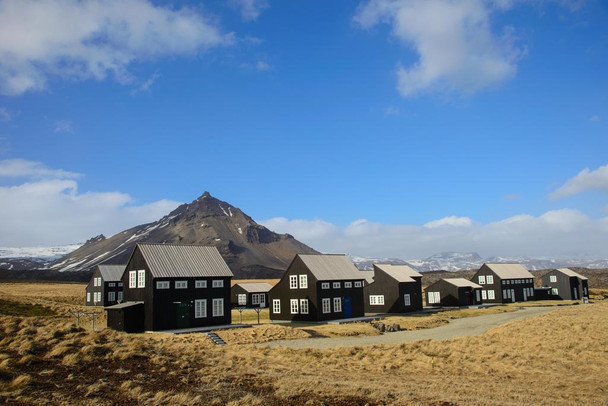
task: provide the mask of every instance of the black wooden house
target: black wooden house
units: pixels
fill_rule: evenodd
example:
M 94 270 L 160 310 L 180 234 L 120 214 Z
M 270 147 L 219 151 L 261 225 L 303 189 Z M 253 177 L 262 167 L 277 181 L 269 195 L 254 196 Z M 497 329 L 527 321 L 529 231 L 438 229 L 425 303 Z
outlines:
M 269 295 L 270 316 L 271 320 L 316 321 L 360 317 L 364 315 L 364 297 L 363 288 L 365 284 L 365 277 L 345 255 L 334 255 L 326 254 L 306 255 L 298 254 L 294 258 L 280 281 L 270 290 Z
M 471 280 L 482 287 L 481 294 L 483 303 L 500 303 L 517 302 L 535 300 L 534 283 L 534 276 L 524 267 L 520 264 L 512 263 L 485 263 L 475 274 Z
M 257 307 L 264 308 L 268 306 L 268 293 L 272 287 L 269 283 L 263 282 L 241 282 L 243 283 L 238 283 L 232 286 L 231 291 L 231 302 L 233 307 L 245 307 L 252 308 Z
M 125 265 L 107 265 L 101 264 L 96 266 L 90 282 L 85 288 L 86 294 L 85 302 L 86 306 L 108 306 L 123 302 L 123 287 L 122 276 L 125 269 Z
M 406 265 L 374 264 L 374 270 L 373 283 L 367 284 L 364 288 L 364 293 L 365 301 L 364 308 L 366 314 L 393 313 L 401 313 L 422 310 L 422 284 L 421 286 L 422 275 Z
M 107 307 L 108 315 L 108 326 L 115 329 L 129 331 L 133 330 L 131 323 L 135 323 L 138 306 L 143 306 L 144 319 L 142 325 L 144 330 L 151 331 L 192 328 L 227 324 L 231 324 L 230 295 L 230 281 L 233 275 L 216 248 L 193 245 L 178 245 L 138 243 L 135 248 L 127 264 L 123 275 L 124 293 L 124 303 L 118 306 Z
M 549 299 L 574 300 L 589 299 L 588 284 L 588 278 L 581 275 L 567 268 L 561 268 L 550 271 L 542 277 L 542 283 L 544 287 L 550 288 L 549 293 Z
M 427 306 L 456 306 L 460 307 L 465 306 L 477 305 L 482 303 L 481 292 L 483 288 L 479 285 L 464 278 L 448 278 L 441 279 L 430 285 L 425 290 Z

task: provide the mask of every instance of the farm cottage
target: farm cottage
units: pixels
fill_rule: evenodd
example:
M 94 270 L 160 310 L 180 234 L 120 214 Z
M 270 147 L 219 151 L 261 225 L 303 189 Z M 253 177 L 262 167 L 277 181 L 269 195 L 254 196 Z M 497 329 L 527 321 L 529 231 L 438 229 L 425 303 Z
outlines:
M 588 290 L 588 278 L 581 275 L 567 268 L 561 268 L 550 271 L 542 277 L 542 285 L 550 288 L 549 295 L 549 299 L 575 300 L 588 299 L 589 295 Z
M 406 265 L 374 264 L 374 272 L 373 283 L 367 284 L 364 288 L 365 306 L 364 304 L 365 313 L 375 314 L 382 313 L 401 313 L 414 311 L 422 309 L 422 290 L 421 283 L 422 275 Z
M 485 263 L 470 280 L 482 287 L 481 294 L 481 298 L 484 303 L 497 303 L 518 302 L 531 300 L 535 300 L 534 291 L 534 276 L 520 264 L 512 263 Z
M 272 287 L 269 283 L 263 282 L 252 282 L 250 283 L 238 283 L 231 287 L 231 303 L 233 307 L 249 307 L 247 308 L 258 307 L 263 308 L 267 307 L 268 299 L 268 293 Z
M 482 286 L 463 278 L 448 278 L 441 279 L 428 286 L 425 291 L 426 295 L 426 303 L 430 306 L 467 306 L 481 304 L 482 302 L 481 296 Z
M 101 264 L 96 266 L 92 277 L 86 288 L 86 306 L 110 306 L 123 301 L 123 287 L 122 276 L 125 269 L 125 265 L 107 265 Z

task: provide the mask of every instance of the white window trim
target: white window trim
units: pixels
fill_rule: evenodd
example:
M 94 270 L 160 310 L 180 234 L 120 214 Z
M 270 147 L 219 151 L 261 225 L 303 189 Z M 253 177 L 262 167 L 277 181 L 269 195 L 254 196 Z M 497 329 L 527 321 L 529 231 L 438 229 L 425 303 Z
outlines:
M 138 270 L 137 273 L 137 287 L 140 288 L 145 288 L 145 270 Z
M 330 286 L 329 282 L 322 282 L 321 287 L 323 289 L 329 289 Z
M 303 274 L 305 275 L 299 275 L 299 288 L 302 289 L 306 289 L 307 287 L 307 275 Z
M 330 298 L 323 298 L 322 301 L 322 313 L 325 314 L 331 313 L 331 302 Z
M 309 310 L 308 299 L 300 299 L 300 310 L 301 314 L 309 314 Z
M 273 313 L 276 314 L 280 314 L 281 312 L 281 306 L 280 299 L 273 299 L 273 304 L 272 302 L 273 308 Z
M 87 292 L 86 296 L 86 300 L 87 302 L 91 302 L 91 296 L 90 292 Z
M 488 299 L 487 296 L 487 292 L 486 290 L 482 290 L 481 292 L 482 298 L 482 300 L 486 300 Z
M 260 294 L 252 294 L 252 305 L 259 305 L 260 303 Z
M 344 282 L 344 288 L 352 288 L 352 282 Z
M 488 299 L 490 300 L 494 300 L 495 298 L 495 294 L 494 290 L 489 290 L 487 291 Z
M 370 295 L 369 298 L 370 305 L 384 305 L 384 295 Z
M 116 292 L 112 291 L 111 291 L 109 292 L 108 293 L 108 301 L 112 302 L 116 300 Z
M 207 280 L 196 280 L 195 283 L 195 288 L 207 288 Z
M 298 314 L 299 312 L 299 306 L 298 299 L 290 299 L 290 314 Z
M 559 295 L 559 291 L 558 288 L 552 288 L 552 290 L 551 294 L 554 295 Z
M 479 275 L 478 278 L 478 284 L 482 285 L 486 283 L 486 279 L 485 275 Z
M 137 271 L 129 271 L 129 288 L 136 288 L 137 286 Z
M 247 295 L 245 294 L 238 294 L 237 297 L 237 302 L 239 306 L 245 306 L 247 302 Z
M 486 278 L 486 283 L 488 284 L 492 284 L 494 283 L 493 276 L 494 275 L 488 275 Z
M 221 278 L 220 280 L 212 280 L 212 288 L 223 288 L 224 286 L 224 282 Z
M 404 305 L 407 306 L 411 306 L 411 295 L 409 294 L 404 294 Z
M 341 287 L 341 283 L 339 282 L 333 282 L 332 284 L 332 288 L 335 289 L 340 289 Z
M 337 298 L 333 298 L 333 300 L 334 312 L 337 313 L 342 312 L 342 298 L 340 297 L 335 297 Z
M 429 291 L 427 297 L 428 295 L 428 304 L 433 304 L 440 303 L 440 300 L 436 300 L 438 299 L 437 296 L 439 296 L 439 292 L 431 291 Z
M 168 281 L 157 281 L 156 284 L 156 289 L 162 289 L 160 290 L 166 289 L 170 289 L 170 282 Z
M 205 299 L 196 299 L 195 302 L 195 318 L 206 318 L 207 316 L 207 300 Z
M 186 280 L 176 280 L 175 283 L 175 289 L 187 289 L 188 287 L 188 281 Z
M 296 275 L 290 275 L 289 278 L 289 285 L 290 289 L 297 289 L 298 287 L 298 276 Z
M 117 297 L 117 301 L 121 302 L 123 299 L 123 293 L 124 292 L 120 291 L 116 293 L 118 294 Z
M 362 286 L 362 281 L 355 281 L 354 283 L 354 287 L 357 288 L 363 287 Z
M 549 281 L 552 283 L 556 283 L 557 281 L 557 276 L 555 275 L 550 275 Z
M 224 299 L 222 298 L 214 298 L 216 299 L 212 299 L 212 303 L 213 307 L 212 311 L 213 313 L 213 317 L 220 317 L 224 316 Z M 220 304 L 217 307 L 216 304 Z

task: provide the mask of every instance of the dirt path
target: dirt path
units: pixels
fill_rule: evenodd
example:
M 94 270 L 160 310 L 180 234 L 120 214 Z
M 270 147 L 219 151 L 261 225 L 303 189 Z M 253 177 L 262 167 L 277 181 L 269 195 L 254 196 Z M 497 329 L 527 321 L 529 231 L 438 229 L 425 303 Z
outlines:
M 479 335 L 492 328 L 513 321 L 520 320 L 546 313 L 555 309 L 555 307 L 528 307 L 518 311 L 451 320 L 449 324 L 430 329 L 394 332 L 376 336 L 363 336 L 351 337 L 302 339 L 290 340 L 281 340 L 260 344 L 259 346 L 275 347 L 280 346 L 298 349 L 305 348 L 311 348 L 322 349 L 340 347 L 401 343 L 427 339 L 433 339 L 440 340 L 454 337 Z

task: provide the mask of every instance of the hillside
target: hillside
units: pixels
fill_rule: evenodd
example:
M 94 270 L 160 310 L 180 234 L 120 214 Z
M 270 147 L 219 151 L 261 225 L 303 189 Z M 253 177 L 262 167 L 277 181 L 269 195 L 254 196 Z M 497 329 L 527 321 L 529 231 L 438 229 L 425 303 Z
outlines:
M 313 249 L 298 241 L 289 234 L 277 234 L 258 224 L 250 217 L 237 208 L 226 202 L 216 199 L 207 192 L 189 204 L 183 204 L 167 215 L 155 222 L 137 226 L 119 233 L 109 238 L 102 235 L 92 238 L 79 248 L 49 265 L 51 269 L 66 271 L 84 270 L 103 262 L 114 264 L 126 263 L 136 243 L 143 242 L 177 244 L 197 244 L 216 247 L 219 251 L 237 278 L 268 278 L 279 277 L 297 253 L 316 253 Z

